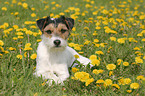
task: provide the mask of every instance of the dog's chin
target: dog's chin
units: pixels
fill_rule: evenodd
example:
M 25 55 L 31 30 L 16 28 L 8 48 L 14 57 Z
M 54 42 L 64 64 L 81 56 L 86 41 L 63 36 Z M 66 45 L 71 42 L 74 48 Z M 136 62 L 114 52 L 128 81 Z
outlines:
M 56 51 L 54 52 L 60 51 L 64 51 L 66 47 L 67 46 L 54 46 L 49 49 L 52 51 Z

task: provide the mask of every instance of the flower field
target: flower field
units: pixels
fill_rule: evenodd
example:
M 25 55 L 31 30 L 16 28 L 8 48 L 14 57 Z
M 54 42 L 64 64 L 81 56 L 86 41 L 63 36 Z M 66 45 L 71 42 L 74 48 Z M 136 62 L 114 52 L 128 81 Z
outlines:
M 145 96 L 145 28 L 145 0 L 66 0 L 68 1 L 62 0 L 1 0 L 0 3 L 0 86 L 0 95 L 5 96 L 24 96 L 83 96 L 114 96 L 118 95 L 125 96 Z M 44 18 L 49 15 L 52 18 L 57 18 L 62 15 L 73 18 L 75 21 L 75 25 L 68 40 L 68 46 L 72 47 L 80 54 L 90 59 L 93 67 L 87 66 L 85 67 L 77 61 L 74 62 L 79 64 L 77 66 L 69 69 L 71 76 L 65 81 L 63 86 L 61 85 L 56 85 L 48 86 L 47 81 L 37 77 L 33 76 L 36 66 L 36 60 L 37 54 L 36 52 L 38 44 L 41 40 L 41 32 L 36 25 L 36 19 Z M 75 55 L 74 58 L 79 58 L 79 56 Z

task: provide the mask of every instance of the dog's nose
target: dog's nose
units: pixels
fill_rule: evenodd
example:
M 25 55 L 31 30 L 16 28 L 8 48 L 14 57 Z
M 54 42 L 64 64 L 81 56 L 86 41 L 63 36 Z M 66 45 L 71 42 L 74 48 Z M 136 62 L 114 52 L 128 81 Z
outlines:
M 54 43 L 56 46 L 59 46 L 61 42 L 60 40 L 55 40 Z

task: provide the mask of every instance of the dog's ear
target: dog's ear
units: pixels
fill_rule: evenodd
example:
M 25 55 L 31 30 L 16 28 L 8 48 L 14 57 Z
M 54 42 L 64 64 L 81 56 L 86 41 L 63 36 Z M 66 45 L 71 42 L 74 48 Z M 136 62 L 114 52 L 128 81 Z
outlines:
M 37 25 L 42 32 L 44 28 L 49 21 L 50 20 L 50 16 L 47 17 L 43 19 L 40 19 L 36 21 Z
M 65 16 L 61 16 L 61 17 L 65 22 L 69 30 L 73 30 L 72 29 L 74 25 L 74 19 L 70 18 L 65 18 Z

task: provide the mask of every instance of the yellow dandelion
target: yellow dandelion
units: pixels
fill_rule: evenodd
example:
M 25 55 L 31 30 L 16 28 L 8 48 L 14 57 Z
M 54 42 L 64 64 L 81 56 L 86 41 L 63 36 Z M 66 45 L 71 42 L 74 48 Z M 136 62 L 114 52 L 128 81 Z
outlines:
M 122 64 L 120 63 L 124 61 L 122 59 L 118 59 L 117 61 L 118 65 Z
M 109 75 L 109 76 L 114 75 L 112 70 L 111 72 L 110 70 Z
M 18 29 L 18 25 L 13 25 L 14 30 L 15 29 Z
M 116 67 L 116 65 L 114 64 L 109 64 L 105 67 L 109 70 L 114 70 Z
M 104 71 L 105 70 L 99 69 L 100 70 L 94 69 L 93 72 L 95 74 L 103 73 Z
M 100 79 L 95 82 L 97 83 L 104 83 L 104 80 L 102 79 Z
M 124 67 L 125 66 L 129 66 L 129 63 L 127 62 L 123 62 Z
M 1 10 L 6 11 L 7 11 L 7 8 L 6 7 L 2 7 Z
M 143 38 L 142 41 L 145 42 L 145 38 Z
M 27 9 L 28 5 L 27 3 L 24 3 L 22 4 L 23 8 Z
M 143 75 L 139 75 L 139 77 L 138 75 L 136 79 L 139 80 L 143 79 L 145 77 Z
M 13 37 L 13 40 L 17 40 L 18 38 L 17 37 Z
M 26 44 L 25 45 L 24 51 L 25 50 L 32 50 L 31 46 L 30 48 L 31 44 L 32 43 L 28 43 Z
M 90 76 L 89 73 L 83 72 L 84 71 L 80 72 L 76 72 L 74 75 L 74 77 L 78 80 L 83 81 L 81 82 L 86 82 L 86 80 L 88 80 Z
M 36 15 L 37 14 L 33 13 L 32 12 L 31 17 L 36 17 Z
M 79 71 L 79 69 L 75 67 L 73 67 L 72 70 L 73 73 L 77 73 L 75 72 Z
M 24 33 L 20 32 L 15 33 L 20 36 L 20 35 L 24 35 L 22 34 Z
M 86 87 L 87 86 L 95 80 L 92 78 L 90 79 L 88 79 L 85 83 Z
M 130 84 L 131 83 L 131 79 L 129 78 L 125 78 L 124 81 L 125 84 Z
M 16 48 L 10 47 L 9 46 L 9 50 L 13 51 L 17 49 Z
M 139 84 L 137 83 L 131 83 L 130 86 L 130 88 L 134 89 L 138 89 L 139 88 Z
M 136 57 L 135 60 L 136 63 L 143 63 L 143 61 L 140 57 Z
M 41 42 L 42 40 L 41 39 L 37 39 L 37 42 Z
M 15 56 L 19 59 L 23 59 L 21 58 L 24 56 L 20 55 Z
M 112 85 L 112 80 L 110 79 L 106 79 L 104 82 L 105 85 L 107 86 Z
M 101 51 L 96 51 L 95 53 L 99 55 L 103 55 L 105 54 Z
M 116 38 L 114 37 L 110 37 L 111 42 L 112 41 L 116 41 Z
M 5 54 L 9 53 L 9 51 L 5 51 L 4 50 Z
M 113 84 L 110 86 L 120 89 L 120 86 L 117 84 Z
M 81 47 L 77 46 L 73 48 L 76 50 L 81 50 Z
M 131 93 L 133 91 L 131 90 L 126 90 L 126 92 Z
M 32 7 L 31 10 L 34 11 L 35 11 L 35 8 Z
M 0 46 L 3 46 L 4 44 L 4 43 L 1 39 L 0 41 Z
M 79 58 L 79 55 L 75 54 L 74 56 L 76 59 Z
M 91 55 L 89 58 L 90 60 L 97 59 L 97 56 L 95 55 Z
M 100 41 L 98 39 L 94 39 L 95 44 L 96 43 Z
M 16 12 L 15 11 L 14 16 L 17 16 L 19 13 L 20 12 Z
M 121 44 L 125 43 L 125 39 L 124 38 L 120 38 L 116 41 Z
M 140 50 L 140 48 L 139 47 L 135 47 L 134 50 Z
M 51 2 L 52 5 L 56 3 L 57 2 Z
M 100 65 L 100 61 L 97 59 L 92 59 L 91 62 L 91 64 L 95 66 L 95 65 L 99 66 Z
M 36 59 L 37 55 L 38 54 L 33 53 L 35 54 L 33 54 L 29 57 L 32 59 Z
M 143 58 L 145 61 L 145 56 Z

